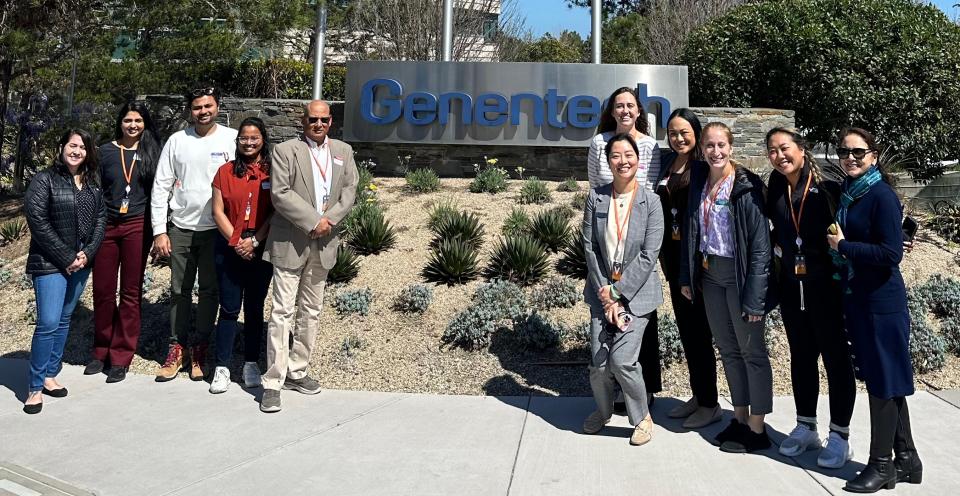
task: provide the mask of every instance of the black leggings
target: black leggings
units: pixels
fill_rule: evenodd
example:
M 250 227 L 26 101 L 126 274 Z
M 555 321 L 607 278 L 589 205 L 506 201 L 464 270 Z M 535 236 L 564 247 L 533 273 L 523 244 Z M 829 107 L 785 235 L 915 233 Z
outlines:
M 870 458 L 889 457 L 892 451 L 896 453 L 915 452 L 916 448 L 913 440 L 908 409 L 905 397 L 899 397 L 884 399 L 869 395 L 869 402 L 871 422 Z

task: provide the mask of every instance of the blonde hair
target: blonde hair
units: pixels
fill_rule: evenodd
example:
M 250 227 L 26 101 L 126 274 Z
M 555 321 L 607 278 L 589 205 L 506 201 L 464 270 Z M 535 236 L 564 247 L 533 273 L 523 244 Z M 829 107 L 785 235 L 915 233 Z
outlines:
M 734 137 L 730 128 L 725 124 L 721 122 L 710 122 L 703 127 L 701 134 L 704 139 L 709 131 L 714 129 L 718 129 L 725 133 L 729 143 L 728 143 L 732 148 L 734 144 Z M 728 161 L 735 167 L 741 167 L 740 163 L 731 157 Z

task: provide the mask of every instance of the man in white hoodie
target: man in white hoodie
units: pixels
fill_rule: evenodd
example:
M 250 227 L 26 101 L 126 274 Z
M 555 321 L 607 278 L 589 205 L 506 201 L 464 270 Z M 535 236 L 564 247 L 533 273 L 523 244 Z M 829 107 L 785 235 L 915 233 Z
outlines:
M 190 379 L 203 380 L 203 367 L 208 341 L 214 325 L 218 307 L 218 292 L 214 261 L 214 242 L 218 233 L 211 209 L 213 178 L 221 165 L 235 158 L 237 130 L 216 123 L 219 107 L 219 91 L 212 87 L 194 89 L 186 98 L 193 125 L 172 135 L 164 146 L 159 159 L 151 197 L 151 219 L 154 235 L 153 249 L 156 254 L 170 258 L 171 276 L 170 342 L 168 354 L 156 377 L 157 382 L 174 379 L 184 363 L 184 346 L 190 346 Z M 193 282 L 199 277 L 199 298 L 194 333 L 190 336 Z

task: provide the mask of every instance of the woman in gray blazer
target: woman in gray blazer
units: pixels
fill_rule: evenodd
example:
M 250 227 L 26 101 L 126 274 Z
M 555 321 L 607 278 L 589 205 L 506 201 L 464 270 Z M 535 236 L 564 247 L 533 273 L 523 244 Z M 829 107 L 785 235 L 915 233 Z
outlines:
M 660 202 L 654 192 L 637 184 L 638 146 L 628 133 L 610 137 L 604 149 L 613 177 L 613 182 L 592 189 L 586 204 L 583 221 L 583 240 L 588 268 L 588 280 L 585 290 L 585 298 L 591 310 L 591 347 L 590 382 L 598 408 L 584 421 L 583 432 L 589 434 L 598 433 L 610 419 L 613 412 L 614 380 L 620 384 L 624 394 L 629 422 L 636 427 L 629 441 L 633 446 L 650 442 L 653 426 L 646 399 L 646 390 L 638 358 L 644 331 L 651 314 L 663 301 L 662 290 L 656 266 L 663 235 L 663 220 Z

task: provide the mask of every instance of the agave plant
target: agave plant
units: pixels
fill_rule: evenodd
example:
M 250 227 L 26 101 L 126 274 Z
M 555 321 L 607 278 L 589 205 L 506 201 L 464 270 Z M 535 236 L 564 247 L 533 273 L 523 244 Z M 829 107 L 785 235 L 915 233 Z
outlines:
M 502 238 L 492 253 L 490 262 L 485 272 L 486 276 L 491 279 L 508 280 L 519 284 L 528 285 L 538 281 L 545 275 L 549 267 L 549 257 L 544 246 L 534 239 L 528 236 L 509 236 Z
M 328 283 L 346 283 L 351 281 L 358 275 L 360 262 L 359 258 L 353 248 L 348 245 L 341 245 L 338 252 L 336 262 L 333 268 L 328 272 L 327 279 Z
M 27 222 L 22 218 L 17 218 L 3 223 L 0 227 L 0 242 L 7 244 L 18 240 L 26 234 L 27 230 Z
M 580 279 L 586 279 L 588 273 L 582 236 L 582 229 L 578 228 L 570 238 L 562 250 L 561 255 L 556 264 L 557 272 L 572 277 Z
M 356 219 L 356 223 L 349 236 L 348 243 L 360 253 L 365 255 L 376 254 L 391 248 L 396 244 L 396 231 L 385 218 L 380 208 L 365 209 Z
M 508 216 L 505 220 L 501 229 L 502 234 L 506 236 L 516 236 L 527 233 L 529 230 L 531 222 L 530 218 L 526 212 L 519 208 L 514 207 Z
M 566 214 L 560 210 L 554 209 L 543 211 L 536 215 L 532 221 L 531 226 L 531 234 L 537 240 L 550 252 L 557 252 L 565 245 L 570 235 L 570 228 Z
M 452 285 L 465 283 L 479 276 L 476 257 L 477 252 L 476 248 L 463 239 L 457 237 L 444 239 L 433 249 L 429 260 L 422 273 L 424 278 L 428 281 Z
M 534 176 L 528 179 L 521 188 L 518 201 L 522 204 L 541 204 L 551 202 L 551 194 L 545 182 Z
M 483 226 L 479 221 L 477 214 L 462 212 L 463 211 L 447 216 L 439 221 L 433 231 L 435 235 L 432 245 L 436 248 L 443 240 L 461 239 L 475 250 L 482 246 Z
M 432 203 L 428 215 L 429 215 L 428 226 L 431 231 L 435 231 L 436 228 L 441 221 L 447 218 L 458 214 L 458 206 L 456 200 L 452 198 L 448 198 Z

